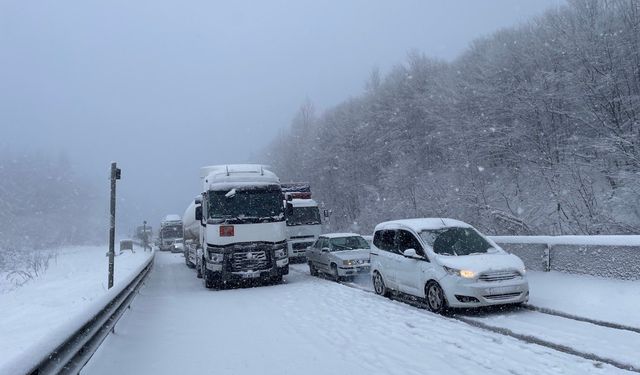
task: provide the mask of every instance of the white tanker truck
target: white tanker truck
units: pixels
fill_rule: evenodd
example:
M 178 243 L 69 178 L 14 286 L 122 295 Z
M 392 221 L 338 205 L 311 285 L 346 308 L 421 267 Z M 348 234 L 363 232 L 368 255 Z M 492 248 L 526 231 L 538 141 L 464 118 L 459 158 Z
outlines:
M 184 247 L 184 253 L 186 265 L 190 268 L 194 268 L 197 264 L 198 251 L 202 252 L 202 246 L 200 240 L 200 222 L 195 220 L 196 203 L 200 205 L 200 199 L 199 197 L 192 201 L 185 211 L 183 217 L 183 234 L 185 246 Z

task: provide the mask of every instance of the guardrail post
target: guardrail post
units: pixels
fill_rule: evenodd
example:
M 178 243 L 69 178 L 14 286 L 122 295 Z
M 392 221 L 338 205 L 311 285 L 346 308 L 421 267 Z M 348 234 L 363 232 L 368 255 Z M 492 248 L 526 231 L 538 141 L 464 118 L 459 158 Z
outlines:
M 544 270 L 545 272 L 549 272 L 551 269 L 551 245 L 547 244 L 546 245 L 543 256 Z

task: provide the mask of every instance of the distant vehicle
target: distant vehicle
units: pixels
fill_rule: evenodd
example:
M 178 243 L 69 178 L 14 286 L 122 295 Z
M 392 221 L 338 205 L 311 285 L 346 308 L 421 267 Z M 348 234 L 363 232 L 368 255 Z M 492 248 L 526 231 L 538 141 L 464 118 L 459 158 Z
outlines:
M 222 287 L 229 282 L 248 280 L 279 282 L 289 271 L 289 260 L 287 250 L 283 196 L 279 179 L 274 173 L 260 165 L 247 164 L 245 165 L 226 165 L 205 167 L 200 170 L 203 181 L 203 191 L 200 205 L 195 207 L 195 220 L 200 223 L 200 241 L 206 249 L 199 261 L 206 288 Z
M 436 218 L 424 218 L 384 222 L 376 226 L 371 253 L 372 276 L 375 293 L 386 296 L 394 291 L 425 299 L 428 307 L 432 312 L 443 313 L 449 307 L 474 307 L 504 304 L 518 304 L 526 302 L 530 296 L 524 263 L 517 256 L 507 253 L 492 241 L 468 224 L 457 220 Z
M 291 261 L 305 261 L 305 250 L 315 242 L 318 237 L 322 232 L 322 224 L 320 212 L 317 202 L 311 198 L 311 191 L 309 183 L 282 183 L 281 185 L 285 198 L 285 211 L 287 231 L 288 254 Z
M 311 275 L 316 276 L 320 272 L 325 273 L 331 276 L 337 281 L 345 277 L 351 277 L 361 274 L 368 274 L 370 270 L 370 247 L 362 236 L 352 233 L 336 233 L 321 235 L 315 243 L 305 251 Z
M 174 248 L 174 244 L 177 239 L 182 240 L 183 238 L 183 225 L 182 220 L 179 215 L 167 215 L 161 223 L 160 229 L 158 235 L 158 245 L 160 251 L 172 251 Z
M 183 237 L 185 241 L 184 247 L 185 263 L 190 268 L 196 268 L 197 262 L 198 251 L 202 252 L 202 245 L 200 241 L 200 222 L 195 220 L 195 216 L 196 204 L 201 205 L 201 198 L 198 197 L 190 203 L 183 216 Z M 198 274 L 200 273 L 198 269 Z
M 184 253 L 184 242 L 182 238 L 178 238 L 174 240 L 174 242 L 173 246 L 171 250 L 172 253 Z

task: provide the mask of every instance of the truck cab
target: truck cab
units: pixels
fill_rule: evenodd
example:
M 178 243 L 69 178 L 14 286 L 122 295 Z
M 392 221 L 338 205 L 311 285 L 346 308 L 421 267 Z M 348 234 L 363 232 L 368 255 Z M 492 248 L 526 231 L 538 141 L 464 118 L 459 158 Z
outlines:
M 183 225 L 182 220 L 179 215 L 167 215 L 161 223 L 161 227 L 159 233 L 158 243 L 160 251 L 171 251 L 175 249 L 176 239 L 178 242 L 182 242 L 183 238 Z
M 230 282 L 253 280 L 279 282 L 289 271 L 289 260 L 287 250 L 286 229 L 282 192 L 279 179 L 274 173 L 259 165 L 229 165 L 205 167 L 200 171 L 204 181 L 200 206 L 195 209 L 195 219 L 200 223 L 201 241 L 204 250 L 200 261 L 201 271 L 207 288 L 221 287 Z
M 286 202 L 286 219 L 287 229 L 288 251 L 289 257 L 293 260 L 305 262 L 306 258 L 306 249 L 314 243 L 322 232 L 322 226 L 321 217 L 318 205 L 313 199 L 292 199 Z

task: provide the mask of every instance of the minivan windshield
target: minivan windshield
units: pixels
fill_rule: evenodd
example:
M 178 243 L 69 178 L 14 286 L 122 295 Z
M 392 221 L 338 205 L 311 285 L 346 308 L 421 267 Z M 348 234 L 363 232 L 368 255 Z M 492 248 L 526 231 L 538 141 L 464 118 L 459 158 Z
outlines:
M 452 227 L 435 230 L 427 230 L 420 232 L 422 238 L 433 250 L 436 254 L 457 256 L 486 253 L 493 246 L 473 228 Z
M 350 236 L 348 237 L 341 237 L 331 238 L 329 242 L 330 244 L 330 251 L 341 251 L 345 250 L 366 249 L 370 248 L 368 244 L 365 239 L 359 236 Z

